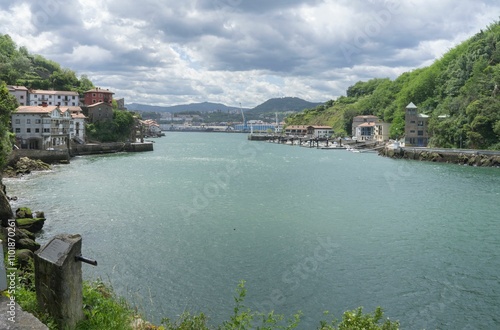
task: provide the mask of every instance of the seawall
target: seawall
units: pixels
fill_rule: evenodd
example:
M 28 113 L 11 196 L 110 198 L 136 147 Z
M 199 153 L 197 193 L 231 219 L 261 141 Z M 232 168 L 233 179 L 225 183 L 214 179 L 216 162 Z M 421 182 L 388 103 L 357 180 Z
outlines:
M 114 142 L 112 143 L 86 144 L 82 145 L 72 145 L 71 150 L 71 156 L 98 154 L 114 153 L 119 152 L 138 152 L 153 151 L 153 143 L 149 142 L 139 143 L 132 143 Z
M 500 167 L 500 151 L 479 150 L 457 149 L 443 149 L 407 147 L 394 149 L 385 147 L 379 151 L 379 155 L 399 159 L 407 159 L 423 161 L 439 162 L 473 166 L 494 167 Z
M 71 157 L 76 156 L 84 155 L 101 154 L 121 152 L 140 152 L 153 151 L 153 143 L 149 142 L 139 143 L 131 143 L 115 142 L 113 143 L 85 144 L 73 144 L 70 150 L 66 149 L 44 150 L 22 149 L 13 150 L 10 154 L 8 164 L 15 164 L 20 158 L 25 157 L 32 159 L 38 159 L 48 164 L 63 163 L 69 162 Z

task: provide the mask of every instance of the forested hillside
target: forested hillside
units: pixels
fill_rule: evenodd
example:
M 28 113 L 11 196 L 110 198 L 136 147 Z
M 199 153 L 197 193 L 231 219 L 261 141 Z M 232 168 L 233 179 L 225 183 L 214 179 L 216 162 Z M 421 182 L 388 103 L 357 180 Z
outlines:
M 20 85 L 35 89 L 42 89 L 46 90 L 51 89 L 63 91 L 78 91 L 81 95 L 84 91 L 94 88 L 93 83 L 84 75 L 78 78 L 75 72 L 69 69 L 63 68 L 57 63 L 44 58 L 43 56 L 29 53 L 26 47 L 17 47 L 9 35 L 0 35 L 0 81 L 4 81 L 7 85 Z
M 405 73 L 394 80 L 386 79 L 374 79 L 364 82 L 359 82 L 348 88 L 345 96 L 287 118 L 287 124 L 331 124 L 338 135 L 349 135 L 351 131 L 352 118 L 357 115 L 373 114 L 392 124 L 390 137 L 399 138 L 404 135 L 404 113 L 406 104 L 413 102 L 421 112 L 431 116 L 429 128 L 433 135 L 429 145 L 440 147 L 463 147 L 487 149 L 500 149 L 500 22 L 496 22 L 461 44 L 447 52 L 443 57 L 435 61 L 431 66 Z M 439 115 L 448 115 L 448 118 L 438 118 Z

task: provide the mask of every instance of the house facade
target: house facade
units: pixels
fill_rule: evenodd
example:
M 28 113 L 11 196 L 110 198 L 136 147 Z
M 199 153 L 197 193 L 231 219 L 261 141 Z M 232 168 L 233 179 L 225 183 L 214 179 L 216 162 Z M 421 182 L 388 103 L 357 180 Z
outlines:
M 79 106 L 79 95 L 77 92 L 69 91 L 60 91 L 38 90 L 28 90 L 29 105 L 32 106 Z
M 89 90 L 84 93 L 84 104 L 88 106 L 92 105 L 96 103 L 105 103 L 111 106 L 112 106 L 113 96 L 113 92 L 109 91 L 109 89 L 103 89 L 98 87 L 93 89 Z
M 428 115 L 418 113 L 418 109 L 416 105 L 411 103 L 406 106 L 405 115 L 405 146 L 423 147 L 427 147 L 428 143 L 430 137 L 428 129 L 429 117 Z
M 72 137 L 71 127 L 73 123 L 71 112 L 69 109 L 62 109 L 58 106 L 20 106 L 12 116 L 12 127 L 16 137 L 16 145 L 21 148 L 26 149 L 39 149 L 43 150 L 57 147 L 64 148 Z
M 285 128 L 285 133 L 286 135 L 299 136 L 305 136 L 307 135 L 307 131 L 308 125 L 290 125 Z
M 113 118 L 113 110 L 111 105 L 107 103 L 103 102 L 99 102 L 86 106 L 87 116 L 90 123 L 95 123 L 101 121 L 105 121 L 112 120 Z
M 361 116 L 357 116 L 353 118 L 352 131 L 352 137 L 359 141 L 379 141 L 377 142 L 387 141 L 389 137 L 390 124 L 384 122 L 376 116 L 372 115 L 365 115 Z
M 316 126 L 312 125 L 307 127 L 307 134 L 309 137 L 316 138 L 329 138 L 333 135 L 333 131 L 332 127 L 328 126 Z
M 16 99 L 19 105 L 22 106 L 28 105 L 29 100 L 28 99 L 28 90 L 26 87 L 22 86 L 18 86 L 8 85 L 7 88 L 10 94 L 12 94 Z

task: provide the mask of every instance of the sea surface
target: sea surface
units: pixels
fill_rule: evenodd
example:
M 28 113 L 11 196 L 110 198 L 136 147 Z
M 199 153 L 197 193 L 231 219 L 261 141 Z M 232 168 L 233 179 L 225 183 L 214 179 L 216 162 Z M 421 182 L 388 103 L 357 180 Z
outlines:
M 56 166 L 53 170 L 17 179 L 4 179 L 9 195 L 19 197 L 12 207 L 25 206 L 44 211 L 47 220 L 39 241 L 44 242 L 58 233 L 82 234 L 84 255 L 98 260 L 98 267 L 82 264 L 85 279 L 101 278 L 140 309 L 148 319 L 158 322 L 164 317 L 175 319 L 184 311 L 206 313 L 214 325 L 230 318 L 234 304 L 233 296 L 240 280 L 244 280 L 247 293 L 245 305 L 256 311 L 273 311 L 289 316 L 301 309 L 303 315 L 300 329 L 315 329 L 327 310 L 339 319 L 344 311 L 363 306 L 368 313 L 380 305 L 390 319 L 400 321 L 403 329 L 500 329 L 500 169 L 390 159 L 367 153 L 353 153 L 342 150 L 323 150 L 248 141 L 245 134 L 189 133 L 168 132 L 164 138 L 155 139 L 154 152 L 76 157 L 67 165 Z

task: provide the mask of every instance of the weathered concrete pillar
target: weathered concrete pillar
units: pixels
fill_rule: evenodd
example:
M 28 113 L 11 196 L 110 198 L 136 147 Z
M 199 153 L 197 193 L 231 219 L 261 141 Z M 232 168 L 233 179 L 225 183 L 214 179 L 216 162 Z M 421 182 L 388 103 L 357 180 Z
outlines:
M 7 275 L 5 266 L 4 262 L 3 243 L 1 239 L 0 242 L 0 291 L 3 291 L 7 289 Z
M 37 299 L 39 307 L 43 310 L 47 311 L 55 320 L 61 329 L 74 329 L 77 323 L 84 318 L 83 310 L 82 279 L 81 262 L 77 262 L 77 257 L 81 255 L 81 235 L 74 235 L 62 234 L 54 237 L 46 244 L 35 253 L 35 280 Z

